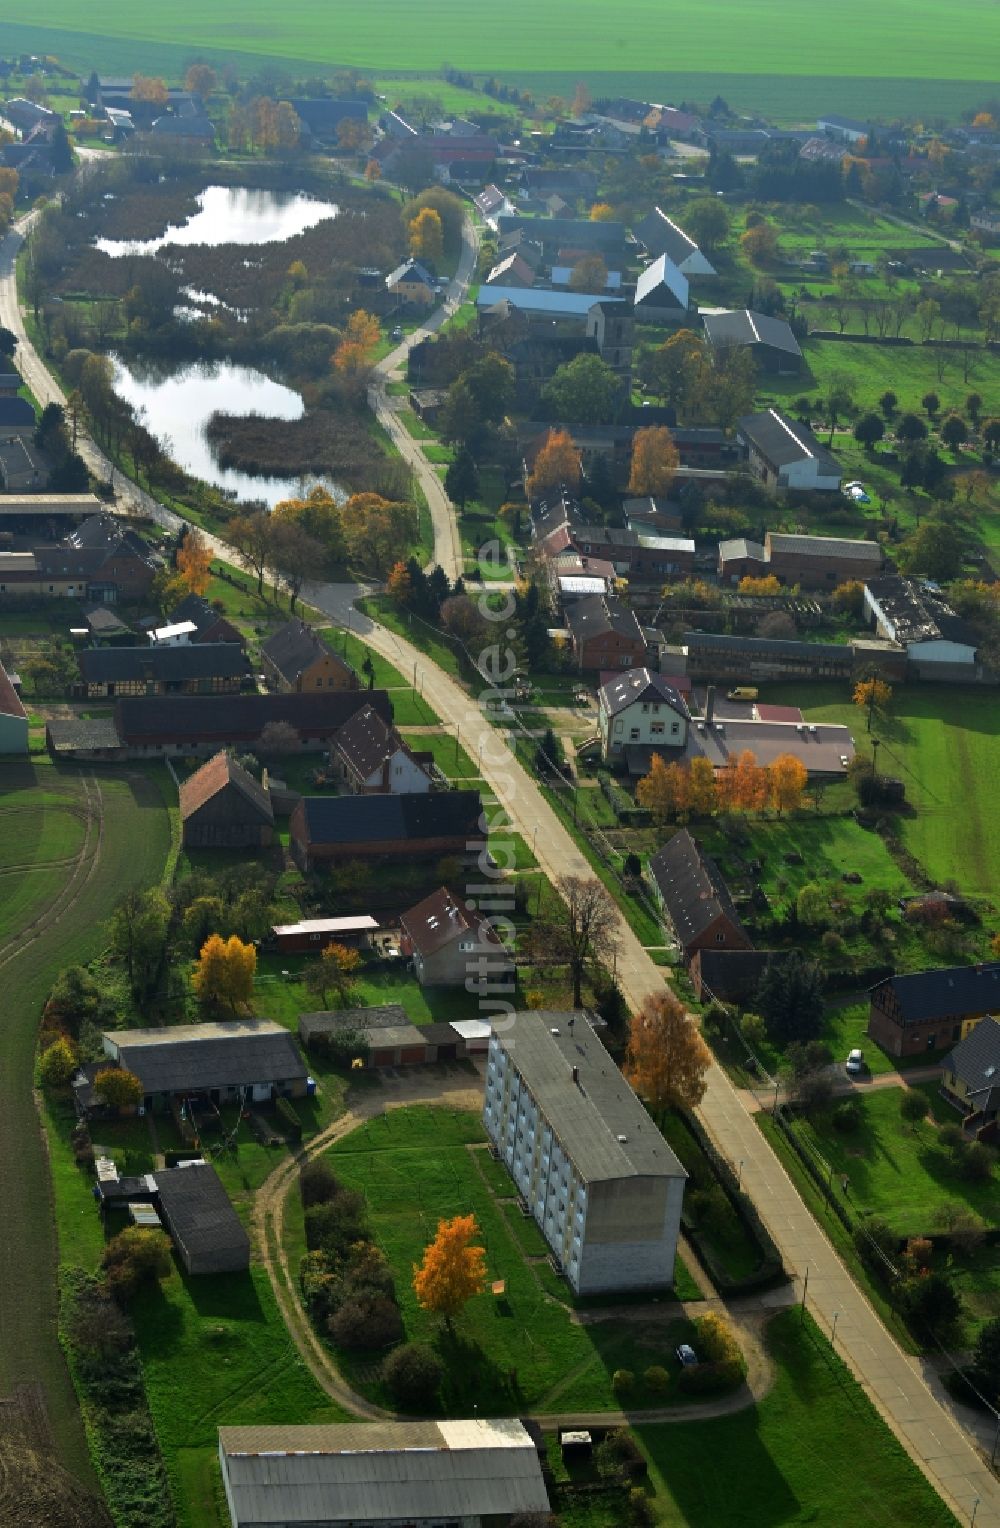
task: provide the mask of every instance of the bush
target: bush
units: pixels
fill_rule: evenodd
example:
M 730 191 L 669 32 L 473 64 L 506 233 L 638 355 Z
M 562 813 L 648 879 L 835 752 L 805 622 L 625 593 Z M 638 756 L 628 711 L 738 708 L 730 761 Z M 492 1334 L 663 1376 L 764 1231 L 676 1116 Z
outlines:
M 286 1135 L 291 1141 L 298 1142 L 302 1137 L 302 1124 L 299 1114 L 290 1100 L 284 1097 L 278 1097 L 276 1104 L 276 1112 L 284 1127 Z
M 306 1209 L 313 1206 L 328 1202 L 335 1198 L 340 1189 L 340 1185 L 329 1163 L 322 1158 L 317 1158 L 304 1165 L 300 1172 L 299 1181 L 301 1202 Z
M 444 1372 L 444 1365 L 432 1348 L 423 1344 L 410 1343 L 397 1348 L 382 1364 L 382 1377 L 395 1401 L 403 1408 L 429 1408 L 437 1399 Z
M 655 1364 L 644 1371 L 643 1380 L 649 1391 L 655 1395 L 663 1395 L 669 1387 L 670 1376 L 666 1368 Z
M 858 1253 L 867 1266 L 884 1275 L 887 1271 L 883 1258 L 895 1264 L 898 1254 L 898 1237 L 885 1220 L 877 1217 L 867 1217 L 856 1228 L 853 1234 L 853 1240 Z
M 852 1098 L 843 1101 L 834 1107 L 831 1116 L 831 1125 L 840 1132 L 847 1134 L 856 1132 L 861 1126 L 863 1115 L 863 1110 L 860 1100 Z
M 623 1368 L 615 1371 L 612 1377 L 612 1388 L 615 1395 L 620 1398 L 631 1394 L 635 1387 L 635 1375 L 633 1371 Z
M 78 1054 L 76 1048 L 68 1038 L 63 1036 L 53 1042 L 41 1055 L 38 1066 L 39 1079 L 43 1087 L 50 1089 L 61 1089 L 67 1087 L 76 1071 L 78 1063 Z
M 943 1339 L 953 1331 L 961 1313 L 961 1303 L 957 1294 L 945 1276 L 938 1271 L 903 1280 L 897 1287 L 896 1296 L 900 1311 L 908 1322 L 918 1327 L 926 1327 Z
M 911 1124 L 915 1124 L 925 1119 L 930 1112 L 930 1104 L 925 1095 L 917 1090 L 909 1088 L 905 1088 L 900 1099 L 900 1113 L 903 1120 Z
M 726 1393 L 738 1387 L 744 1379 L 744 1369 L 742 1361 L 732 1359 L 716 1363 L 704 1363 L 682 1369 L 679 1379 L 680 1389 L 687 1394 L 700 1396 Z
M 954 1201 L 940 1205 L 933 1218 L 934 1229 L 947 1236 L 950 1244 L 954 1249 L 966 1255 L 971 1254 L 982 1244 L 987 1228 L 985 1221 L 966 1206 Z
M 608 1432 L 594 1451 L 594 1460 L 599 1473 L 605 1476 L 635 1475 L 646 1471 L 646 1464 L 643 1454 L 631 1432 L 626 1427 L 619 1427 Z
M 156 1282 L 168 1275 L 172 1268 L 171 1245 L 169 1237 L 162 1231 L 141 1229 L 133 1226 L 123 1230 L 108 1243 L 103 1254 L 102 1265 L 108 1286 L 112 1293 L 124 1303 L 143 1285 Z
M 722 1316 L 714 1312 L 709 1312 L 697 1318 L 694 1324 L 696 1333 L 695 1342 L 696 1351 L 710 1363 L 741 1361 L 741 1351 L 735 1335 L 732 1329 Z
M 953 1153 L 961 1151 L 967 1144 L 965 1135 L 960 1126 L 956 1124 L 947 1124 L 940 1127 L 937 1136 L 938 1143 L 944 1149 Z
M 644 1489 L 638 1486 L 634 1486 L 629 1490 L 628 1503 L 628 1511 L 630 1528 L 652 1528 L 656 1521 L 655 1510 Z
M 388 1296 L 369 1290 L 347 1299 L 328 1322 L 329 1335 L 338 1346 L 351 1350 L 384 1348 L 399 1340 L 403 1333 L 403 1324 L 401 1314 L 395 1302 Z
M 365 1209 L 364 1198 L 358 1191 L 344 1189 L 331 1201 L 310 1207 L 305 1213 L 306 1245 L 312 1250 L 318 1248 L 332 1256 L 346 1257 L 351 1246 L 365 1236 Z
M 964 1178 L 971 1182 L 985 1182 L 991 1178 L 996 1160 L 996 1153 L 992 1148 L 981 1142 L 972 1142 L 966 1146 L 960 1155 L 957 1163 Z

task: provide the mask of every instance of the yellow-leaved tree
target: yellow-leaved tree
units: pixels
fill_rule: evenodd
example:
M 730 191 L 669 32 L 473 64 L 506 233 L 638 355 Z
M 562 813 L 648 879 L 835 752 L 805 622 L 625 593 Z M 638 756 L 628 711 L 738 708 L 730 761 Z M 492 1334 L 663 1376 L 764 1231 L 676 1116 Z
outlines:
M 235 934 L 225 940 L 218 934 L 211 934 L 202 947 L 198 963 L 192 977 L 192 984 L 199 999 L 208 1004 L 215 1003 L 228 1008 L 233 1012 L 248 1003 L 253 994 L 257 955 L 255 947 L 242 941 Z
M 203 596 L 209 584 L 212 555 L 211 548 L 198 531 L 189 528 L 177 553 L 176 561 L 178 577 L 183 583 L 187 593 Z
M 705 1075 L 712 1059 L 711 1053 L 699 1030 L 672 992 L 662 991 L 651 995 L 630 1021 L 624 1074 L 633 1088 L 647 1103 L 654 1115 L 670 1107 L 692 1110 L 699 1105 L 705 1093 Z
M 416 258 L 432 261 L 438 261 L 442 258 L 444 249 L 443 226 L 440 214 L 432 207 L 423 207 L 408 224 L 408 235 L 411 254 Z
M 679 453 L 669 430 L 665 425 L 637 430 L 633 440 L 629 489 L 630 494 L 641 496 L 667 496 L 679 463 Z
M 422 1308 L 444 1316 L 449 1328 L 455 1316 L 472 1296 L 483 1291 L 486 1282 L 485 1249 L 474 1241 L 481 1234 L 474 1214 L 439 1220 L 436 1236 L 426 1247 L 422 1262 L 413 1268 L 413 1286 L 418 1302 Z
M 537 454 L 528 483 L 529 494 L 533 497 L 541 496 L 548 490 L 564 487 L 571 493 L 577 493 L 581 478 L 581 455 L 568 431 L 553 429 L 548 432 L 546 440 Z
M 800 807 L 808 778 L 808 771 L 802 760 L 791 754 L 782 754 L 775 758 L 767 767 L 769 801 L 779 815 L 784 811 L 794 811 Z

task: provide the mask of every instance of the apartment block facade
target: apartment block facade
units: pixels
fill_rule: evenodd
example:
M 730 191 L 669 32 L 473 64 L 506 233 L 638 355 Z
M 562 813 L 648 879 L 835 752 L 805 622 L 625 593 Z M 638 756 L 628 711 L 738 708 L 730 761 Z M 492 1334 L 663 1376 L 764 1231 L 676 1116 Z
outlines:
M 544 1237 L 558 1267 L 576 1294 L 590 1294 L 662 1289 L 671 1282 L 686 1174 L 583 1013 L 532 1011 L 514 1014 L 496 1023 L 489 1046 L 483 1116 L 485 1130 Z

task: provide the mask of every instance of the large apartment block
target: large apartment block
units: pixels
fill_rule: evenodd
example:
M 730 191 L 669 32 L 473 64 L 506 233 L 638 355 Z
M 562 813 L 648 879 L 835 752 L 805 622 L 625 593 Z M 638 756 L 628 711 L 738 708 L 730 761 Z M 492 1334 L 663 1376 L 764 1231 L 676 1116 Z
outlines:
M 671 1283 L 686 1173 L 582 1012 L 529 1011 L 496 1022 L 489 1046 L 483 1117 L 485 1129 L 574 1293 L 589 1294 L 663 1288 Z

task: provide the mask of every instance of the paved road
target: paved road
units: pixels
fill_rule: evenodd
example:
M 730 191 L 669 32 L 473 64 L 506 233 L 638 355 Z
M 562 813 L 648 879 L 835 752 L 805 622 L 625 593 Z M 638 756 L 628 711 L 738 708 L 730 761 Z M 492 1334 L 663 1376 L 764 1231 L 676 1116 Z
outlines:
M 401 374 L 411 346 L 439 329 L 455 311 L 464 298 L 475 271 L 478 248 L 478 236 L 470 217 L 463 226 L 463 247 L 456 274 L 447 290 L 444 306 L 438 309 L 378 364 L 368 395 L 369 405 L 401 456 L 411 468 L 421 485 L 431 514 L 434 538 L 433 562 L 440 566 L 452 582 L 464 573 L 464 560 L 455 511 L 438 473 L 397 416 L 394 398 L 386 393 L 386 384 Z
M 828 1333 L 836 1327 L 836 1346 L 899 1439 L 961 1521 L 969 1519 L 975 1506 L 978 1528 L 1000 1528 L 1000 1485 L 955 1419 L 948 1398 L 931 1368 L 903 1354 L 851 1279 L 750 1116 L 739 1094 L 717 1065 L 710 1070 L 701 1118 L 718 1146 L 739 1169 L 743 1183 L 772 1233 L 798 1290 L 808 1269 L 809 1308 Z M 349 609 L 358 586 L 319 585 L 307 589 L 307 597 L 325 614 L 360 633 L 371 646 L 408 674 L 413 668 L 428 700 L 445 723 L 457 731 L 517 831 L 531 844 L 548 877 L 592 874 L 588 863 L 498 732 L 485 719 L 477 701 L 402 638 Z M 618 979 L 629 1004 L 637 1008 L 649 993 L 662 988 L 663 976 L 623 919 L 619 927 Z M 0 320 L 24 336 L 10 269 L 20 233 L 15 232 L 0 247 Z M 43 402 L 60 394 L 24 338 L 16 358 L 37 397 Z M 162 523 L 167 512 L 134 489 L 140 503 Z

